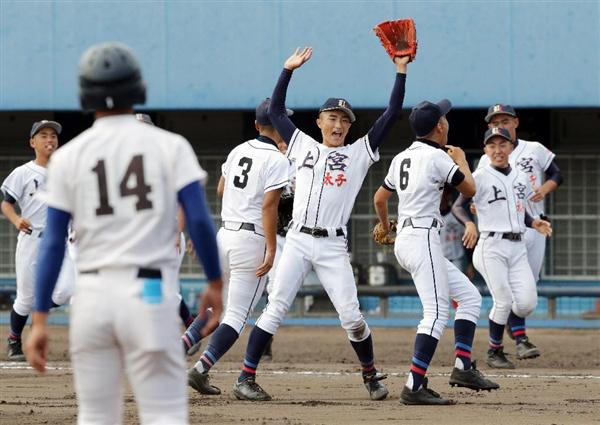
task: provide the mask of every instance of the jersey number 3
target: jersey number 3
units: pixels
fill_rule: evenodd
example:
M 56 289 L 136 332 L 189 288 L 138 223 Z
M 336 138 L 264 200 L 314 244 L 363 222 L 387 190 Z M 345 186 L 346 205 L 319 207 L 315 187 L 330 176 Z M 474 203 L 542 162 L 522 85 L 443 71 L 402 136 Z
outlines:
M 233 180 L 234 186 L 241 189 L 245 188 L 248 182 L 248 173 L 250 172 L 253 162 L 251 158 L 246 157 L 242 157 L 238 164 L 242 168 L 241 175 L 236 175 Z
M 138 199 L 135 206 L 137 211 L 147 209 L 151 209 L 153 205 L 147 196 L 151 191 L 151 186 L 146 184 L 144 174 L 143 155 L 135 155 L 130 162 L 119 186 L 121 197 L 130 196 L 137 196 Z M 105 163 L 103 159 L 98 161 L 92 171 L 97 174 L 100 200 L 100 205 L 96 210 L 96 215 L 110 215 L 114 213 L 114 209 L 110 204 L 108 197 L 107 181 Z M 135 176 L 136 183 L 134 187 L 129 187 L 127 183 L 132 176 Z

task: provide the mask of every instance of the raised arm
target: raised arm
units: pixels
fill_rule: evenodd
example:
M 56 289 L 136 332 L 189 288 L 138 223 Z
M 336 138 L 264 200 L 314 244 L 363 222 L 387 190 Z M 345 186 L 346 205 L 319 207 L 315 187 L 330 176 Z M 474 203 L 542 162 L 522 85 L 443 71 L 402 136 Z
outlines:
M 396 57 L 394 61 L 397 73 L 395 83 L 390 98 L 388 107 L 372 126 L 368 133 L 369 141 L 372 150 L 375 151 L 381 144 L 399 117 L 402 109 L 405 91 L 405 85 L 407 69 L 407 65 L 409 60 L 409 55 L 402 57 Z
M 286 143 L 290 142 L 292 136 L 297 128 L 287 115 L 285 104 L 287 89 L 294 69 L 298 68 L 308 61 L 312 55 L 312 48 L 306 47 L 300 51 L 299 47 L 284 63 L 284 68 L 278 80 L 273 92 L 269 109 L 269 117 L 273 125 Z

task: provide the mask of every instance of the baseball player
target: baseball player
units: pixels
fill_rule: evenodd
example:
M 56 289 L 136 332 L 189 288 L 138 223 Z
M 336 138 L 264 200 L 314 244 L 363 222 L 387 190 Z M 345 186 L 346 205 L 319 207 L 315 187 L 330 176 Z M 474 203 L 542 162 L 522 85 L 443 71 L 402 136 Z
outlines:
M 362 366 L 363 380 L 371 399 L 383 400 L 389 392 L 380 381 L 387 376 L 376 372 L 371 332 L 360 311 L 354 278 L 347 250 L 347 223 L 355 200 L 369 167 L 379 159 L 378 148 L 398 117 L 402 106 L 408 57 L 394 59 L 397 73 L 388 108 L 366 135 L 349 145 L 344 145 L 346 136 L 355 118 L 351 105 L 343 98 L 328 98 L 320 109 L 317 124 L 321 131 L 323 143 L 319 143 L 297 128 L 285 113 L 285 95 L 293 72 L 312 57 L 312 48 L 297 49 L 286 61 L 280 77 L 275 87 L 269 112 L 273 125 L 288 144 L 286 156 L 296 163 L 296 181 L 292 221 L 287 232 L 286 241 L 276 273 L 273 290 L 269 296 L 267 306 L 250 335 L 241 373 L 234 386 L 234 394 L 239 399 L 258 401 L 270 400 L 271 396 L 257 384 L 255 378 L 257 366 L 266 346 L 279 327 L 308 272 L 313 268 L 329 296 Z
M 534 218 L 548 219 L 544 214 L 544 200 L 547 195 L 557 189 L 563 180 L 560 170 L 554 160 L 555 154 L 538 142 L 522 140 L 518 138 L 516 132 L 519 125 L 519 120 L 513 107 L 509 105 L 495 104 L 489 108 L 485 120 L 489 128 L 500 127 L 508 130 L 514 143 L 514 148 L 509 158 L 509 162 L 512 167 L 526 174 L 528 179 L 528 185 L 533 194 L 525 203 L 526 211 Z M 517 348 L 517 355 L 520 359 L 533 358 L 540 356 L 540 350 L 529 341 L 526 332 L 525 319 L 511 312 L 508 319 L 508 330 L 511 338 L 516 340 Z M 525 230 L 525 239 L 529 261 L 536 283 L 539 279 L 545 251 L 546 237 L 530 227 Z M 484 154 L 481 158 L 478 168 L 484 167 L 490 163 L 489 157 Z
M 137 59 L 128 47 L 118 43 L 100 43 L 84 51 L 79 66 L 80 100 L 84 110 L 95 110 L 95 123 L 57 152 L 51 161 L 48 172 L 48 224 L 41 244 L 36 289 L 36 305 L 31 336 L 26 346 L 30 363 L 38 371 L 45 372 L 48 349 L 48 295 L 53 289 L 63 255 L 67 223 L 72 218 L 78 241 L 76 294 L 72 305 L 69 334 L 71 359 L 79 409 L 78 423 L 120 424 L 122 420 L 123 377 L 127 376 L 135 396 L 141 424 L 188 424 L 185 362 L 179 339 L 177 254 L 172 246 L 178 234 L 175 221 L 177 201 L 183 207 L 189 229 L 210 284 L 203 298 L 203 308 L 211 304 L 217 313 L 222 310 L 221 294 L 222 284 L 214 228 L 204 197 L 202 183 L 207 175 L 199 166 L 193 149 L 183 137 L 140 122 L 133 115 L 132 105 L 145 102 L 145 87 Z
M 388 173 L 374 197 L 375 208 L 384 230 L 389 230 L 388 201 L 395 191 L 398 197 L 398 228 L 394 249 L 399 264 L 411 274 L 424 310 L 423 318 L 418 326 L 412 362 L 407 382 L 401 393 L 401 401 L 406 404 L 429 405 L 442 405 L 455 404 L 453 400 L 445 399 L 427 387 L 426 372 L 449 317 L 450 297 L 458 302 L 454 323 L 455 345 L 455 366 L 450 377 L 450 384 L 477 390 L 490 390 L 500 388 L 497 384 L 483 377 L 471 360 L 472 345 L 481 305 L 481 296 L 476 288 L 458 268 L 443 256 L 439 231 L 444 224 L 439 210 L 441 193 L 447 182 L 469 197 L 475 195 L 475 184 L 463 151 L 459 148 L 447 144 L 449 125 L 445 115 L 451 110 L 451 101 L 443 100 L 437 103 L 423 101 L 414 107 L 409 117 L 410 126 L 418 138 L 407 149 L 401 152 L 393 159 Z
M 1 186 L 4 198 L 1 204 L 2 212 L 18 231 L 15 259 L 16 273 L 16 297 L 11 312 L 7 352 L 9 361 L 26 361 L 22 350 L 21 335 L 34 304 L 34 286 L 38 249 L 46 224 L 47 205 L 40 193 L 44 190 L 46 183 L 46 169 L 49 159 L 58 147 L 58 137 L 63 127 L 56 121 L 42 120 L 34 123 L 31 130 L 29 143 L 35 153 L 35 159 L 18 167 L 10 173 Z M 65 256 L 57 285 L 51 296 L 53 307 L 67 303 L 72 295 L 75 276 L 75 269 L 68 251 Z M 20 215 L 16 210 L 17 205 L 20 210 Z
M 202 394 L 215 395 L 221 393 L 220 389 L 210 384 L 208 373 L 213 366 L 236 342 L 250 315 L 263 293 L 268 272 L 272 268 L 277 248 L 276 240 L 277 212 L 281 191 L 289 184 L 289 162 L 276 146 L 282 138 L 271 123 L 268 114 L 270 99 L 266 99 L 257 106 L 255 126 L 259 133 L 257 138 L 245 142 L 233 149 L 222 166 L 222 174 L 219 184 L 219 190 L 222 194 L 222 226 L 217 235 L 223 269 L 228 277 L 228 292 L 225 314 L 219 326 L 212 335 L 206 349 L 195 366 L 188 371 L 188 384 Z
M 179 263 L 178 267 L 178 271 L 180 270 L 185 254 L 186 240 L 184 232 L 185 226 L 185 216 L 183 210 L 178 205 L 176 219 L 178 235 L 176 239 L 175 248 L 178 254 Z M 188 327 L 193 323 L 194 317 L 191 313 L 181 294 L 180 295 L 179 315 L 182 321 L 185 326 Z M 155 125 L 149 115 L 141 113 L 136 113 L 135 118 L 139 121 L 146 123 L 150 125 Z M 202 326 L 198 327 L 201 329 L 205 326 L 207 320 L 201 320 Z M 185 347 L 189 356 L 189 350 L 193 347 Z
M 537 218 L 533 218 L 526 212 L 525 205 L 533 193 L 527 175 L 509 166 L 509 155 L 513 148 L 512 138 L 508 130 L 497 127 L 492 127 L 486 131 L 484 138 L 484 150 L 489 160 L 488 164 L 477 169 L 473 175 L 478 191 L 472 199 L 477 210 L 478 226 L 472 221 L 464 207 L 471 199 L 462 194 L 456 201 L 453 208 L 456 216 L 464 222 L 466 229 L 463 243 L 470 249 L 477 243 L 473 258 L 474 265 L 484 278 L 493 298 L 493 306 L 489 315 L 489 346 L 487 363 L 490 367 L 511 369 L 515 367 L 504 355 L 502 341 L 505 326 L 511 311 L 519 318 L 525 318 L 534 311 L 537 304 L 537 293 L 535 280 L 527 259 L 527 252 L 524 236 L 526 226 L 534 229 L 545 236 L 551 236 L 552 230 L 549 222 Z M 478 242 L 477 226 L 480 234 Z

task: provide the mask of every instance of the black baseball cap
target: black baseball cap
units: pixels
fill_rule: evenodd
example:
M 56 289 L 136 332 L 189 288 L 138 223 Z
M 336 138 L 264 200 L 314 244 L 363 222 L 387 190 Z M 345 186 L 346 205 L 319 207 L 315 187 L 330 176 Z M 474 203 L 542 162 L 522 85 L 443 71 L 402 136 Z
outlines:
M 417 137 L 421 137 L 425 136 L 431 132 L 439 121 L 441 117 L 445 116 L 451 109 L 452 105 L 448 99 L 443 99 L 436 103 L 434 103 L 427 101 L 422 101 L 413 108 L 409 117 L 410 126 Z
M 508 130 L 503 128 L 497 127 L 492 127 L 494 128 L 490 128 L 485 132 L 483 144 L 486 145 L 490 139 L 494 138 L 495 137 L 500 137 L 512 143 L 513 143 L 512 139 Z
M 35 122 L 32 126 L 30 133 L 30 138 L 31 138 L 41 130 L 44 128 L 51 128 L 55 130 L 57 134 L 60 134 L 62 130 L 62 126 L 57 122 L 48 120 L 40 120 L 42 121 Z
M 500 104 L 496 104 L 489 107 L 485 120 L 488 124 L 493 116 L 502 114 L 509 115 L 513 117 L 517 117 L 515 110 L 511 105 Z
M 135 113 L 135 118 L 139 121 L 152 125 L 154 125 L 154 124 L 151 118 L 148 114 L 139 113 Z
M 339 110 L 345 113 L 350 119 L 352 123 L 356 121 L 356 117 L 352 110 L 351 105 L 345 99 L 341 98 L 328 98 L 319 110 L 319 113 L 325 111 Z
M 256 108 L 256 122 L 260 125 L 272 125 L 268 112 L 270 106 L 271 100 L 270 98 L 265 98 Z M 290 109 L 286 109 L 287 116 L 291 116 L 294 112 Z

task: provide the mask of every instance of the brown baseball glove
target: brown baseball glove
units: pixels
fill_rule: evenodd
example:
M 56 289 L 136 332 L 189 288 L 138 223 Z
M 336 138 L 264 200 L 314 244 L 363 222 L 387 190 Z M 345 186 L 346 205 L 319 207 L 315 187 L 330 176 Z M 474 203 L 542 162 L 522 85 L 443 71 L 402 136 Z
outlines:
M 393 245 L 395 241 L 395 233 L 397 228 L 397 224 L 396 220 L 389 220 L 389 226 L 390 228 L 389 232 L 385 232 L 381 223 L 382 222 L 378 222 L 375 226 L 373 230 L 373 238 L 378 244 L 383 245 Z
M 403 20 L 385 21 L 372 28 L 393 61 L 395 57 L 406 56 L 410 56 L 410 63 L 415 59 L 417 50 L 417 38 L 415 25 L 413 19 L 401 19 Z

